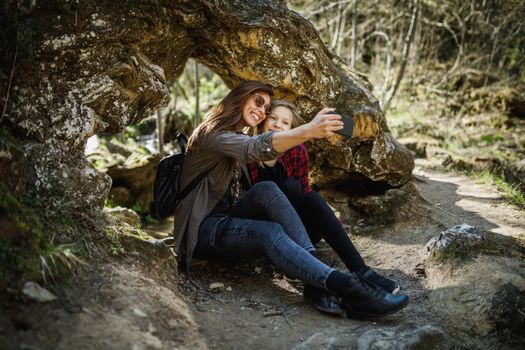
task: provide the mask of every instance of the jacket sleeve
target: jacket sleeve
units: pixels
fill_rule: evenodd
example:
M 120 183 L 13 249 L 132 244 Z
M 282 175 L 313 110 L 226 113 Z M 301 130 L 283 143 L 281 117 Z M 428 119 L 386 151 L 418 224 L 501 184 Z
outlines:
M 272 140 L 274 131 L 272 131 L 253 136 L 229 131 L 222 131 L 205 136 L 203 140 L 202 147 L 207 148 L 217 153 L 238 159 L 247 163 L 274 159 L 278 157 L 280 153 L 275 150 L 272 144 Z

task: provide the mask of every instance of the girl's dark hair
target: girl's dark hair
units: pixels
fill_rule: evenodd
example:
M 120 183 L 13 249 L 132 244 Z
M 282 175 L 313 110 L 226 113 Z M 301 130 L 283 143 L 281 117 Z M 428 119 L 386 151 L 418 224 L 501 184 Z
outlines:
M 248 80 L 240 83 L 236 86 L 216 105 L 209 110 L 205 115 L 205 119 L 193 132 L 188 142 L 188 150 L 195 146 L 200 138 L 204 135 L 209 133 L 227 130 L 235 130 L 242 118 L 241 109 L 244 104 L 251 95 L 257 92 L 265 92 L 271 96 L 273 92 L 270 86 L 259 81 L 252 80 Z

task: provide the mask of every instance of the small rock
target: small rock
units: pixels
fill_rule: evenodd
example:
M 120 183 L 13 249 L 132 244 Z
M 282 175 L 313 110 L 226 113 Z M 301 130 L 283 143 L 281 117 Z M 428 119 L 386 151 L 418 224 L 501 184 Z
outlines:
M 260 274 L 262 272 L 262 268 L 260 267 L 255 267 L 254 269 L 257 274 Z
M 223 283 L 219 282 L 214 282 L 209 285 L 209 289 L 213 291 L 217 291 L 225 289 L 225 285 Z
M 148 328 L 148 332 L 153 335 L 158 334 L 158 331 L 152 323 L 149 323 Z
M 23 294 L 32 299 L 38 302 L 43 302 L 41 303 L 53 301 L 57 299 L 56 296 L 46 289 L 42 287 L 38 284 L 31 281 L 29 281 L 24 284 L 23 290 Z
M 144 318 L 147 317 L 147 314 L 143 312 L 143 311 L 138 308 L 133 308 L 133 310 L 132 311 L 135 316 L 142 317 Z
M 460 239 L 467 242 L 476 243 L 482 242 L 485 238 L 485 234 L 480 230 L 474 227 L 467 224 L 461 224 L 448 229 L 442 232 L 437 236 L 433 237 L 425 246 L 429 253 L 433 253 L 437 251 L 445 250 L 453 242 Z
M 180 325 L 178 321 L 174 319 L 170 319 L 169 321 L 168 319 L 168 325 L 170 328 L 171 329 L 176 329 L 180 327 Z
M 231 292 L 232 290 L 232 288 L 231 287 L 227 287 L 226 290 L 226 291 Z

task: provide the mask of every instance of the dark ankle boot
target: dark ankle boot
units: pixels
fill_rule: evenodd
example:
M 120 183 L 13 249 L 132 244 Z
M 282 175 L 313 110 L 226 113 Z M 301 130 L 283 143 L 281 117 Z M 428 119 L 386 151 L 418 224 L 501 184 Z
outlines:
M 399 311 L 407 305 L 409 300 L 408 296 L 402 294 L 394 295 L 372 284 L 365 279 L 360 278 L 356 273 L 350 274 L 351 281 L 351 285 L 338 293 L 342 301 L 342 306 L 345 311 L 348 318 L 364 319 L 377 318 L 383 317 Z
M 314 303 L 315 307 L 321 312 L 333 315 L 343 316 L 345 313 L 338 298 L 326 291 L 320 288 L 305 284 L 303 294 L 304 298 Z
M 374 270 L 367 266 L 358 271 L 358 275 L 363 278 L 375 285 L 382 288 L 386 291 L 393 294 L 397 294 L 399 292 L 400 288 L 398 284 L 392 280 L 379 274 Z

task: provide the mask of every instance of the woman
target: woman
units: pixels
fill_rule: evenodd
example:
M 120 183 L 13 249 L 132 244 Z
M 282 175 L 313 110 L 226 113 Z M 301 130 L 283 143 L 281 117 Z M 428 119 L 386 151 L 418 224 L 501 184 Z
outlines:
M 273 160 L 248 164 L 249 173 L 252 184 L 262 181 L 274 181 L 285 194 L 299 215 L 308 233 L 310 240 L 315 244 L 323 238 L 333 248 L 349 270 L 358 274 L 377 286 L 395 295 L 399 290 L 399 286 L 393 281 L 381 275 L 366 265 L 359 253 L 351 241 L 343 227 L 324 199 L 317 192 L 310 190 L 308 174 L 308 156 L 305 148 L 302 144 L 288 150 L 278 158 Z M 258 127 L 258 133 L 270 131 L 288 131 L 300 124 L 301 119 L 294 105 L 284 100 L 272 100 L 271 105 L 271 113 Z M 324 294 L 312 296 L 317 298 L 317 307 L 323 311 L 337 313 L 338 309 L 336 304 L 327 302 Z M 331 309 L 326 309 L 331 305 Z
M 330 291 L 341 298 L 342 305 L 349 317 L 380 317 L 401 310 L 408 302 L 408 297 L 403 295 L 393 295 L 372 286 L 355 274 L 345 274 L 324 264 L 315 257 L 315 250 L 297 214 L 285 196 L 273 182 L 260 182 L 247 190 L 246 163 L 275 159 L 281 153 L 310 139 L 328 137 L 343 126 L 338 115 L 330 114 L 333 109 L 324 109 L 310 122 L 294 129 L 277 133 L 272 131 L 251 137 L 241 132 L 246 128 L 254 128 L 269 115 L 271 87 L 257 81 L 244 81 L 231 90 L 225 98 L 208 112 L 205 121 L 198 126 L 190 137 L 180 180 L 181 188 L 185 188 L 197 175 L 211 168 L 209 173 L 177 207 L 175 213 L 175 249 L 183 265 L 187 267 L 194 253 L 202 258 L 229 258 L 264 253 L 287 274 L 300 279 L 313 286 Z

